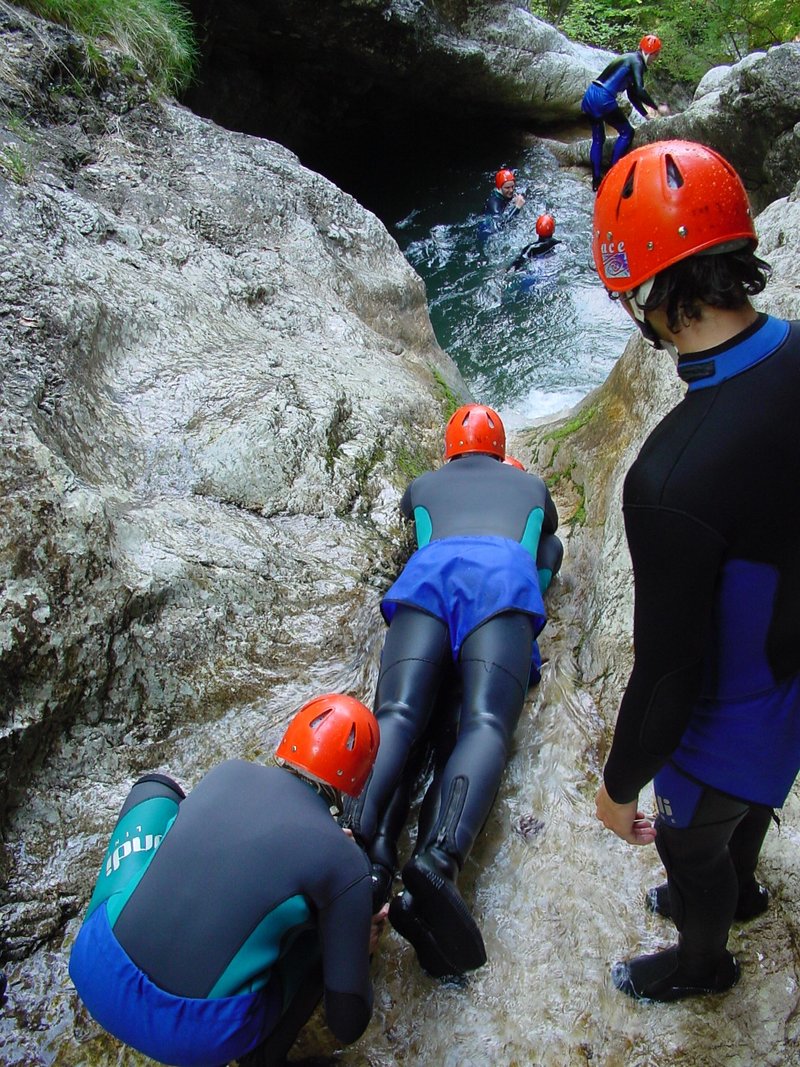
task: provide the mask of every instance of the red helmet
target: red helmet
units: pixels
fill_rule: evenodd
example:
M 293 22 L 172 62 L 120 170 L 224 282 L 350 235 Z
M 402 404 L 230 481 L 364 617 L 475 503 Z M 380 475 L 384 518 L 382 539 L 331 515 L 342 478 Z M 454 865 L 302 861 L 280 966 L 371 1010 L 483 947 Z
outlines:
M 662 44 L 660 39 L 656 35 L 649 34 L 642 37 L 639 43 L 639 50 L 645 55 L 652 55 L 656 54 L 661 50 Z
M 758 244 L 746 192 L 737 172 L 722 156 L 706 146 L 691 141 L 660 141 L 633 150 L 613 166 L 602 183 L 595 202 L 592 248 L 595 265 L 606 288 L 615 292 L 629 292 L 674 263 L 695 254 L 721 252 L 748 244 L 753 250 Z
M 482 453 L 492 455 L 502 460 L 505 455 L 505 432 L 501 419 L 494 410 L 486 406 L 477 404 L 469 404 L 458 409 L 448 422 L 445 434 L 445 461 L 467 453 Z
M 326 694 L 311 700 L 301 707 L 289 723 L 275 754 L 278 760 L 303 772 L 314 780 L 327 784 L 351 796 L 358 796 L 364 787 L 377 753 L 380 734 L 378 723 L 371 711 L 359 701 L 349 696 L 337 694 Z
M 537 235 L 547 238 L 553 235 L 555 228 L 555 220 L 550 214 L 543 214 L 538 217 L 536 221 L 535 227 Z
M 506 456 L 503 461 L 505 464 L 510 465 L 516 468 L 524 471 L 525 469 L 524 465 L 517 459 L 513 457 Z
M 495 182 L 496 188 L 500 189 L 502 185 L 509 181 L 515 182 L 516 180 L 514 172 L 506 167 L 498 171 L 495 176 Z

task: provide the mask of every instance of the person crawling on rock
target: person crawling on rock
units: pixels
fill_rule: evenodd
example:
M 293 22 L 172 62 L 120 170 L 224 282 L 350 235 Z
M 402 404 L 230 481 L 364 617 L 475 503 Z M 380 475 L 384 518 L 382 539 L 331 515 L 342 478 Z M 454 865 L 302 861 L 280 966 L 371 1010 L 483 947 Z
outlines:
M 147 774 L 134 784 L 119 814 L 83 924 L 71 952 L 69 971 L 80 998 L 94 1019 L 115 1037 L 157 1061 L 188 1067 L 217 1067 L 235 1059 L 252 1066 L 283 1064 L 300 1030 L 324 995 L 326 1022 L 341 1043 L 355 1042 L 369 1023 L 373 1004 L 368 962 L 386 918 L 386 907 L 373 917 L 370 868 L 363 852 L 336 823 L 332 813 L 342 808 L 342 793 L 358 796 L 378 752 L 379 726 L 369 709 L 351 697 L 330 693 L 308 702 L 294 715 L 275 753 L 278 767 L 231 759 L 210 770 L 188 795 L 166 774 Z
M 638 846 L 655 841 L 668 881 L 646 895 L 649 908 L 673 920 L 679 934 L 675 945 L 616 964 L 611 974 L 616 987 L 634 998 L 663 1001 L 727 991 L 739 980 L 740 966 L 726 946 L 732 922 L 755 918 L 768 906 L 768 893 L 756 880 L 756 863 L 775 808 L 783 805 L 800 768 L 800 498 L 787 490 L 800 468 L 800 437 L 795 430 L 800 393 L 800 325 L 758 313 L 748 299 L 765 288 L 770 268 L 754 254 L 758 241 L 745 188 L 726 159 L 701 144 L 676 140 L 652 143 L 625 156 L 603 180 L 594 211 L 593 257 L 603 285 L 620 301 L 649 343 L 672 353 L 688 392 L 645 441 L 624 482 L 623 508 L 634 577 L 634 666 L 623 696 L 596 806 L 599 820 L 622 839 Z M 654 825 L 639 807 L 639 792 L 652 779 L 658 813 Z
M 505 462 L 505 430 L 496 411 L 474 403 L 455 411 L 445 433 L 445 466 L 414 479 L 401 500 L 403 514 L 414 521 L 418 547 L 381 603 L 388 626 L 374 702 L 383 742 L 364 793 L 347 808 L 346 819 L 372 860 L 376 907 L 388 897 L 397 862 L 397 840 L 408 810 L 408 792 L 427 734 L 438 738 L 439 768 L 423 805 L 416 850 L 401 871 L 405 892 L 391 901 L 388 921 L 413 944 L 422 967 L 434 976 L 464 974 L 487 961 L 482 935 L 458 889 L 457 878 L 492 807 L 533 671 L 539 666 L 536 638 L 546 622 L 538 569 L 540 543 L 549 543 L 547 563 L 551 574 L 561 565 L 562 545 L 555 535 L 559 516 L 542 479 Z

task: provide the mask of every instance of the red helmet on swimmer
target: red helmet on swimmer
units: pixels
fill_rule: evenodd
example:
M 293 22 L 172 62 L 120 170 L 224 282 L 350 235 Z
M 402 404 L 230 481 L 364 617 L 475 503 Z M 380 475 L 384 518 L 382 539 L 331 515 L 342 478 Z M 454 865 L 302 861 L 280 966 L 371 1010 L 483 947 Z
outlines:
M 445 434 L 445 460 L 449 461 L 455 457 L 469 453 L 480 453 L 492 455 L 501 460 L 505 458 L 505 432 L 502 421 L 495 411 L 487 406 L 478 404 L 467 404 L 458 409 L 449 420 Z
M 514 172 L 507 168 L 502 168 L 495 174 L 495 185 L 499 190 L 507 181 L 515 182 L 516 180 Z
M 535 225 L 536 232 L 538 236 L 546 238 L 553 235 L 555 228 L 555 221 L 552 215 L 546 214 L 542 214 L 537 219 Z
M 308 701 L 292 718 L 275 753 L 276 761 L 301 771 L 306 777 L 355 797 L 362 791 L 377 755 L 380 733 L 377 720 L 369 709 L 355 698 L 339 694 L 326 694 Z
M 746 191 L 735 169 L 714 150 L 694 142 L 676 140 L 653 143 L 631 151 L 612 167 L 602 183 L 595 202 L 592 249 L 595 265 L 606 290 L 619 293 L 630 293 L 664 269 L 690 256 L 721 253 L 747 246 L 754 250 L 757 240 Z

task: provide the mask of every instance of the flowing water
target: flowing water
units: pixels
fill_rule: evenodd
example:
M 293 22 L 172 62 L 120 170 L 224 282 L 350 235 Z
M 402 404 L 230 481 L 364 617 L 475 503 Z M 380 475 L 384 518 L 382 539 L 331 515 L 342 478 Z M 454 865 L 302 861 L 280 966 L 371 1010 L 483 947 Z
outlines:
M 631 324 L 620 307 L 609 300 L 593 267 L 590 250 L 591 219 L 594 196 L 585 178 L 559 167 L 553 155 L 539 143 L 506 160 L 491 160 L 488 167 L 443 169 L 418 192 L 419 203 L 395 221 L 384 218 L 406 256 L 426 283 L 431 320 L 440 344 L 453 357 L 476 398 L 497 408 L 512 428 L 571 406 L 604 381 L 631 333 Z M 526 196 L 525 208 L 501 230 L 484 239 L 483 203 L 492 189 L 495 170 L 507 162 L 517 170 L 518 187 Z M 554 215 L 559 245 L 518 271 L 506 270 L 520 251 L 536 239 L 535 220 L 544 212 Z
M 569 614 L 578 590 L 574 555 L 548 597 L 552 618 L 542 643 L 549 662 L 516 733 L 514 751 L 492 812 L 460 882 L 485 936 L 489 964 L 463 981 L 438 983 L 422 974 L 407 943 L 388 930 L 372 967 L 376 993 L 374 1020 L 358 1044 L 343 1050 L 317 1019 L 302 1037 L 295 1054 L 344 1067 L 748 1067 L 800 1063 L 792 925 L 787 936 L 787 851 L 798 846 L 798 804 L 786 814 L 781 837 L 769 837 L 763 864 L 778 905 L 751 926 L 734 930 L 731 944 L 746 972 L 740 987 L 727 997 L 670 1006 L 637 1006 L 610 987 L 610 962 L 672 943 L 675 930 L 642 908 L 642 890 L 662 877 L 655 849 L 630 849 L 600 829 L 593 812 L 605 727 L 597 708 L 576 679 Z M 569 406 L 603 381 L 632 331 L 624 313 L 607 299 L 590 265 L 589 238 L 592 196 L 584 179 L 559 170 L 550 154 L 538 145 L 509 160 L 483 161 L 473 170 L 439 170 L 423 191 L 407 188 L 391 227 L 407 256 L 426 281 L 436 336 L 458 363 L 475 396 L 498 407 L 511 427 Z M 85 903 L 74 894 L 76 864 L 86 887 L 133 772 L 135 736 L 118 751 L 110 752 L 100 724 L 73 730 L 12 821 L 6 844 L 15 857 L 16 888 L 41 943 L 33 955 L 7 965 L 12 995 L 0 1020 L 0 1060 L 14 1067 L 134 1067 L 150 1062 L 110 1040 L 79 1009 L 65 967 Z M 308 688 L 368 692 L 374 688 L 382 629 L 375 604 L 358 632 L 368 634 L 349 664 L 289 684 L 287 691 L 204 722 L 187 721 L 160 743 L 164 767 L 188 785 L 227 754 L 262 758 L 279 739 L 286 707 L 296 706 Z M 476 238 L 483 201 L 501 162 L 516 165 L 529 202 L 520 217 L 481 248 Z M 532 237 L 535 217 L 544 210 L 555 215 L 560 246 L 523 275 L 507 276 L 503 268 Z M 40 896 L 42 886 L 57 887 L 62 921 L 54 930 Z M 80 790 L 69 786 L 79 766 Z

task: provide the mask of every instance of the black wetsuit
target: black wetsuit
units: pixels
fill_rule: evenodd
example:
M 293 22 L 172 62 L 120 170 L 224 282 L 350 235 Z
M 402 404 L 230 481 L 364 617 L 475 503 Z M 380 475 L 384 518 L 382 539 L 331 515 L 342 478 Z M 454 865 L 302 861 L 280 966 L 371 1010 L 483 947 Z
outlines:
M 117 823 L 87 916 L 71 955 L 70 974 L 90 1013 L 112 1034 L 155 1059 L 174 1064 L 218 1065 L 262 1046 L 283 1056 L 324 991 L 327 1024 L 341 1042 L 353 1042 L 363 1031 L 371 1016 L 372 992 L 368 973 L 371 903 L 369 868 L 362 851 L 342 833 L 316 789 L 286 770 L 233 759 L 212 769 L 186 798 L 163 776 L 149 776 L 135 785 Z
M 592 145 L 590 154 L 595 184 L 599 182 L 601 174 L 603 150 L 605 139 L 605 122 L 611 125 L 620 133 L 613 148 L 611 164 L 616 163 L 631 146 L 634 130 L 617 103 L 616 98 L 619 93 L 625 91 L 631 104 L 643 117 L 647 115 L 646 107 L 657 108 L 656 104 L 643 86 L 646 64 L 643 54 L 638 51 L 625 54 L 612 61 L 590 85 L 584 95 L 581 106 L 582 110 L 590 119 L 592 126 Z
M 561 241 L 551 236 L 549 237 L 539 237 L 536 242 L 527 245 L 509 265 L 506 271 L 517 271 L 523 268 L 532 260 L 549 252 L 555 248 Z
M 558 514 L 542 479 L 484 455 L 467 455 L 415 480 L 403 496 L 402 513 L 415 519 L 419 548 L 383 602 L 390 625 L 382 655 L 375 710 L 381 726 L 381 746 L 370 781 L 351 814 L 353 829 L 369 847 L 403 777 L 408 758 L 426 732 L 441 684 L 455 665 L 462 690 L 457 737 L 441 774 L 441 802 L 432 823 L 431 836 L 461 867 L 491 808 L 507 758 L 511 739 L 524 703 L 536 634 L 544 623 L 537 569 L 537 552 L 541 535 L 555 535 Z M 550 567 L 560 566 L 560 551 L 551 556 Z
M 604 777 L 611 799 L 628 804 L 653 777 L 659 810 L 657 845 L 668 873 L 683 958 L 695 962 L 700 971 L 723 952 L 738 899 L 753 891 L 755 866 L 772 807 L 782 805 L 800 766 L 800 498 L 793 487 L 800 464 L 800 441 L 795 424 L 800 400 L 800 326 L 760 315 L 753 326 L 719 348 L 680 358 L 679 373 L 690 384 L 687 396 L 658 426 L 643 446 L 624 483 L 624 514 L 635 579 L 634 668 L 623 698 Z
M 506 198 L 499 189 L 493 189 L 486 201 L 484 207 L 484 219 L 481 224 L 480 231 L 484 237 L 504 226 L 518 214 L 520 209 L 514 202 L 514 197 Z

